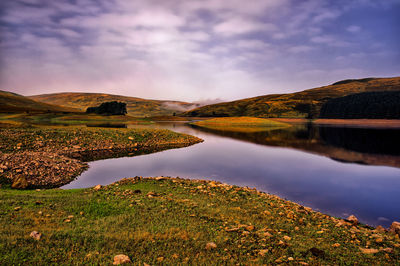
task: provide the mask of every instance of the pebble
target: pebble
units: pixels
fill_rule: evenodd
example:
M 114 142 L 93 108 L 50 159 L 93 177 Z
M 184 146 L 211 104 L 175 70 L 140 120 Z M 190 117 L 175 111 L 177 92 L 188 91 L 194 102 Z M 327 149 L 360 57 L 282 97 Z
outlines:
M 217 247 L 216 243 L 212 242 L 209 242 L 207 243 L 205 249 L 206 247 L 206 250 L 216 249 Z
M 118 265 L 122 264 L 131 263 L 131 261 L 129 257 L 123 254 L 119 254 L 114 257 L 113 265 Z

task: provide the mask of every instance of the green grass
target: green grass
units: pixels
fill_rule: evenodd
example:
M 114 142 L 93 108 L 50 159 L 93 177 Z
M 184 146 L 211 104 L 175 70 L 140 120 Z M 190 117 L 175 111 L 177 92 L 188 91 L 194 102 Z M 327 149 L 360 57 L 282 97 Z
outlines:
M 211 129 L 228 131 L 239 132 L 254 132 L 263 131 L 271 129 L 285 128 L 290 126 L 289 124 L 270 120 L 261 118 L 249 117 L 220 117 L 222 118 L 217 118 L 206 120 L 198 121 L 191 124 L 193 125 Z
M 178 179 L 157 180 L 153 179 L 129 179 L 104 187 L 98 191 L 93 189 L 22 191 L 13 190 L 3 187 L 0 191 L 0 261 L 6 265 L 19 264 L 40 265 L 55 264 L 111 264 L 114 256 L 118 254 L 127 254 L 136 265 L 147 263 L 151 265 L 164 264 L 172 265 L 183 264 L 209 265 L 224 264 L 268 264 L 291 263 L 295 265 L 302 262 L 313 264 L 361 264 L 365 265 L 378 264 L 394 265 L 400 260 L 399 238 L 387 233 L 378 233 L 364 226 L 353 227 L 349 225 L 337 227 L 339 220 L 272 196 L 249 189 L 209 182 Z M 381 250 L 375 254 L 362 254 L 360 247 Z M 29 233 L 34 230 L 43 234 L 39 241 L 30 238 Z M 205 247 L 208 242 L 215 242 L 218 247 L 207 251 Z M 312 254 L 311 248 L 317 248 L 321 254 Z M 155 192 L 158 196 L 148 197 L 148 192 Z M 381 243 L 374 240 L 378 237 L 383 239 Z M 392 248 L 391 252 L 383 248 Z

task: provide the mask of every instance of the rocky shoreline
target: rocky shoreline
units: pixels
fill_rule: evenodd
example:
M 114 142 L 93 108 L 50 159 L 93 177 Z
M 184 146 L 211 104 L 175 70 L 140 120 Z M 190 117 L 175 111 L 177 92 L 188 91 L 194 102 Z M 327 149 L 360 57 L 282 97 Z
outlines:
M 88 168 L 87 162 L 102 159 L 140 155 L 167 149 L 184 147 L 201 142 L 200 138 L 168 131 L 147 130 L 93 129 L 70 129 L 66 129 L 24 129 L 1 129 L 0 136 L 4 141 L 0 153 L 0 181 L 4 183 L 11 183 L 13 188 L 19 189 L 34 188 L 53 188 L 68 184 Z M 105 133 L 108 134 L 102 138 Z

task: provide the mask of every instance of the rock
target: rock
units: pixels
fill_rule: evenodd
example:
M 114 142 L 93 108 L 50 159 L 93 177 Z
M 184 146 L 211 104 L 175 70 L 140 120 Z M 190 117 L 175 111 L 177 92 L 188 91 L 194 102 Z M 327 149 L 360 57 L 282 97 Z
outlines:
M 235 232 L 239 231 L 240 228 L 238 227 L 234 227 L 236 228 L 226 228 L 225 231 L 228 232 Z
M 350 215 L 347 219 L 348 221 L 355 225 L 358 224 L 359 221 L 358 220 L 354 215 Z
M 96 185 L 93 189 L 96 191 L 100 190 L 102 187 L 99 183 L 98 185 Z
M 365 254 L 374 254 L 379 252 L 379 250 L 371 248 L 372 249 L 360 248 L 359 248 L 362 253 Z
M 113 265 L 117 265 L 131 263 L 131 261 L 129 257 L 123 254 L 119 254 L 114 257 Z
M 40 239 L 42 235 L 42 234 L 36 231 L 32 231 L 30 234 L 30 237 L 34 238 L 36 240 L 40 240 Z
M 400 235 L 400 222 L 394 221 L 391 226 L 390 225 L 389 231 L 397 234 Z
M 265 256 L 269 251 L 268 249 L 262 249 L 264 250 L 260 250 L 258 254 L 261 256 Z
M 379 225 L 380 226 L 377 226 L 375 230 L 376 230 L 376 232 L 382 233 L 386 232 L 386 229 Z
M 205 248 L 207 249 L 205 250 L 209 250 L 217 248 L 217 247 L 216 243 L 212 242 L 208 242 L 210 243 L 207 243 Z
M 383 248 L 382 250 L 387 253 L 392 253 L 393 252 L 393 248 Z
M 12 188 L 17 189 L 24 189 L 28 187 L 28 183 L 25 177 L 21 175 L 19 175 L 13 180 L 12 187 Z
M 147 197 L 151 198 L 159 196 L 158 195 L 158 194 L 154 192 L 151 191 L 147 193 Z
M 246 230 L 249 231 L 253 231 L 255 227 L 252 225 L 248 225 L 250 226 L 246 226 Z
M 311 252 L 311 253 L 313 256 L 322 258 L 325 257 L 325 252 L 322 250 L 315 247 L 312 248 L 307 251 Z

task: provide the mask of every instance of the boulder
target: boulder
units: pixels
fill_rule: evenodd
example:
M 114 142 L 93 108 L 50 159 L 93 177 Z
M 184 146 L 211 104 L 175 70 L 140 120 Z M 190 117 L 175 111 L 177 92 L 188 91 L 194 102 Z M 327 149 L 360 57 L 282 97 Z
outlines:
M 131 263 L 131 261 L 129 257 L 123 254 L 119 254 L 114 257 L 113 265 L 117 265 Z
M 390 225 L 389 231 L 397 234 L 400 235 L 400 222 L 394 221 L 391 226 Z
M 28 187 L 28 183 L 25 177 L 21 175 L 19 175 L 15 178 L 14 179 L 12 184 L 12 188 L 17 189 L 24 189 Z
M 214 242 L 211 242 L 207 243 L 205 248 L 208 250 L 214 249 L 218 247 L 217 246 Z
M 30 234 L 30 237 L 34 238 L 36 240 L 40 240 L 40 239 L 42 235 L 42 234 L 36 231 L 32 231 Z
M 358 224 L 359 221 L 358 220 L 354 215 L 350 215 L 347 219 L 348 221 L 355 225 Z

